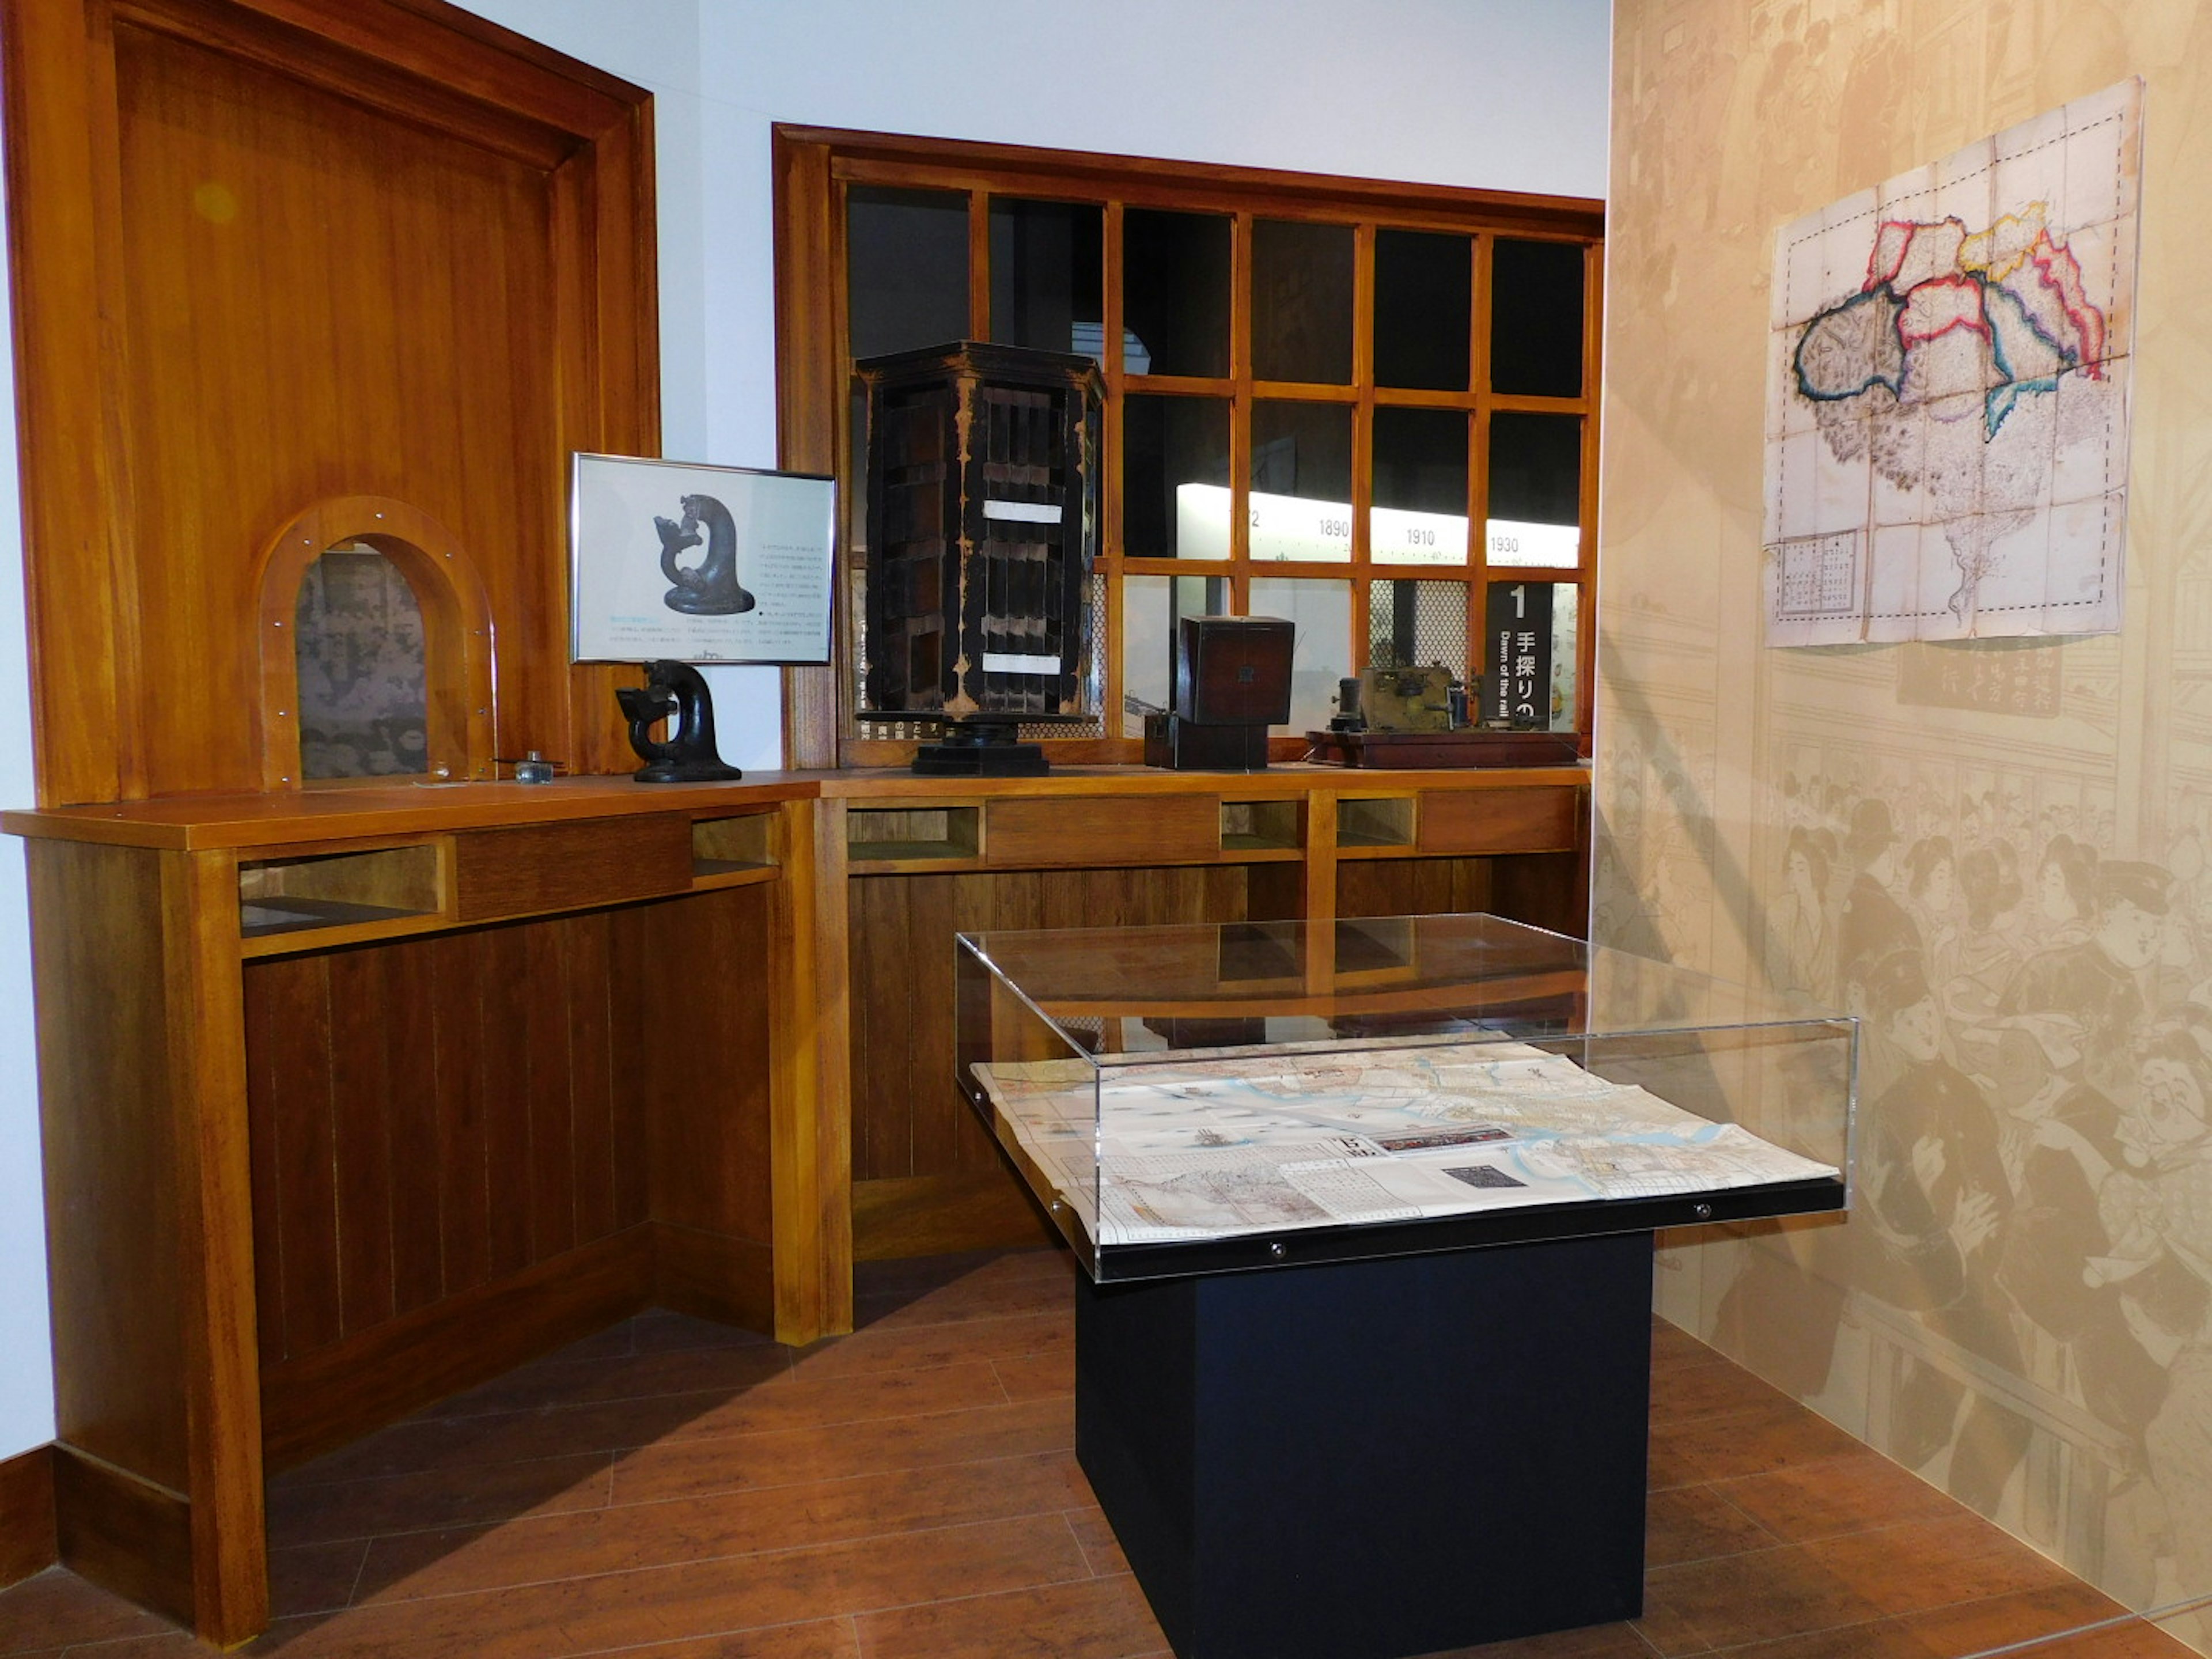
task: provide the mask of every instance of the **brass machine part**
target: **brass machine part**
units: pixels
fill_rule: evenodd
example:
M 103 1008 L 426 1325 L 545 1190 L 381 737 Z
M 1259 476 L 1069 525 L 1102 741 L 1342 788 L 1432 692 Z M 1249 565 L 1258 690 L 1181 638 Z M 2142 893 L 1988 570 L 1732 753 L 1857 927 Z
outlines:
M 1360 672 L 1360 707 L 1369 730 L 1382 732 L 1440 732 L 1453 729 L 1450 671 L 1439 664 L 1424 667 L 1367 667 Z

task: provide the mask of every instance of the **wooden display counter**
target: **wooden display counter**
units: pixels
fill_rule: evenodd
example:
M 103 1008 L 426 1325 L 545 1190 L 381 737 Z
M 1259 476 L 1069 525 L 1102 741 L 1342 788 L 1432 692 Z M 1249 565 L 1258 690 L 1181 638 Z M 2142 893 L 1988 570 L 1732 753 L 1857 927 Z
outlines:
M 640 786 L 625 780 L 342 787 L 9 812 L 0 826 L 27 839 L 58 1389 L 57 1497 L 65 1562 L 227 1644 L 267 1623 L 263 1477 L 653 1304 L 751 1325 L 796 1346 L 851 1328 L 850 1261 L 1036 1237 L 1034 1212 L 952 1085 L 952 933 L 978 928 L 1487 909 L 1577 933 L 1586 901 L 1587 775 L 1580 768 L 1376 775 L 1292 765 L 1252 775 L 1067 768 L 1042 779 L 947 781 L 879 773 L 764 774 L 731 785 Z

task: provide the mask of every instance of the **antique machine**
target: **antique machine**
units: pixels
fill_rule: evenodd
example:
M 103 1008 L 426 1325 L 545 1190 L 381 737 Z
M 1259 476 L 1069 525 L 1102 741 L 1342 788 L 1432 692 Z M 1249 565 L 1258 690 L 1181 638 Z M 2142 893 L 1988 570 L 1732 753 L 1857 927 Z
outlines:
M 1360 672 L 1358 704 L 1369 729 L 1385 732 L 1445 732 L 1465 725 L 1464 692 L 1444 665 L 1434 665 L 1425 667 L 1370 666 Z
M 913 769 L 936 775 L 1021 775 L 1048 769 L 1041 747 L 1018 740 L 1021 725 L 1088 722 L 1097 718 L 1090 616 L 1091 571 L 1097 545 L 1101 380 L 1090 358 L 965 341 L 860 362 L 867 397 L 866 670 L 857 714 L 862 720 L 940 721 L 946 738 L 918 752 Z

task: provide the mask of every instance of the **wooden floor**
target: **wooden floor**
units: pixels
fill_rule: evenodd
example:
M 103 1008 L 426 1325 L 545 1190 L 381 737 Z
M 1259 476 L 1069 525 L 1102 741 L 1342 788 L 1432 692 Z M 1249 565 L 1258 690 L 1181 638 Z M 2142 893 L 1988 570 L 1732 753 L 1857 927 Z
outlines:
M 270 1492 L 277 1624 L 248 1653 L 514 1659 L 614 1652 L 657 1659 L 1127 1659 L 1167 1650 L 1073 1459 L 1071 1273 L 1065 1255 L 1038 1253 L 886 1264 L 863 1269 L 859 1332 L 802 1352 L 668 1313 L 647 1314 L 280 1479 Z M 1723 1650 L 1745 1659 L 1948 1659 L 2004 1648 L 2047 1659 L 2151 1659 L 2188 1650 L 1672 1328 L 1656 1328 L 1647 1612 L 1638 1622 L 1479 1650 L 1493 1659 L 1636 1659 Z M 57 1569 L 0 1593 L 0 1654 L 163 1659 L 207 1651 L 156 1620 Z

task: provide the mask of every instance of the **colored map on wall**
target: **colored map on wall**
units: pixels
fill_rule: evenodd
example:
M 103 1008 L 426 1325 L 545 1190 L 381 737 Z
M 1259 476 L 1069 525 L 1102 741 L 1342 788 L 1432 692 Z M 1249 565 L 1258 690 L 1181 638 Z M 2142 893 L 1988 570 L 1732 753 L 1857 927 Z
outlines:
M 2127 474 L 2127 407 L 2140 171 L 2142 82 L 2131 80 L 2051 112 L 1795 222 L 1778 234 L 1771 315 L 1764 539 L 1768 644 L 1802 645 L 2111 632 L 2119 628 Z

